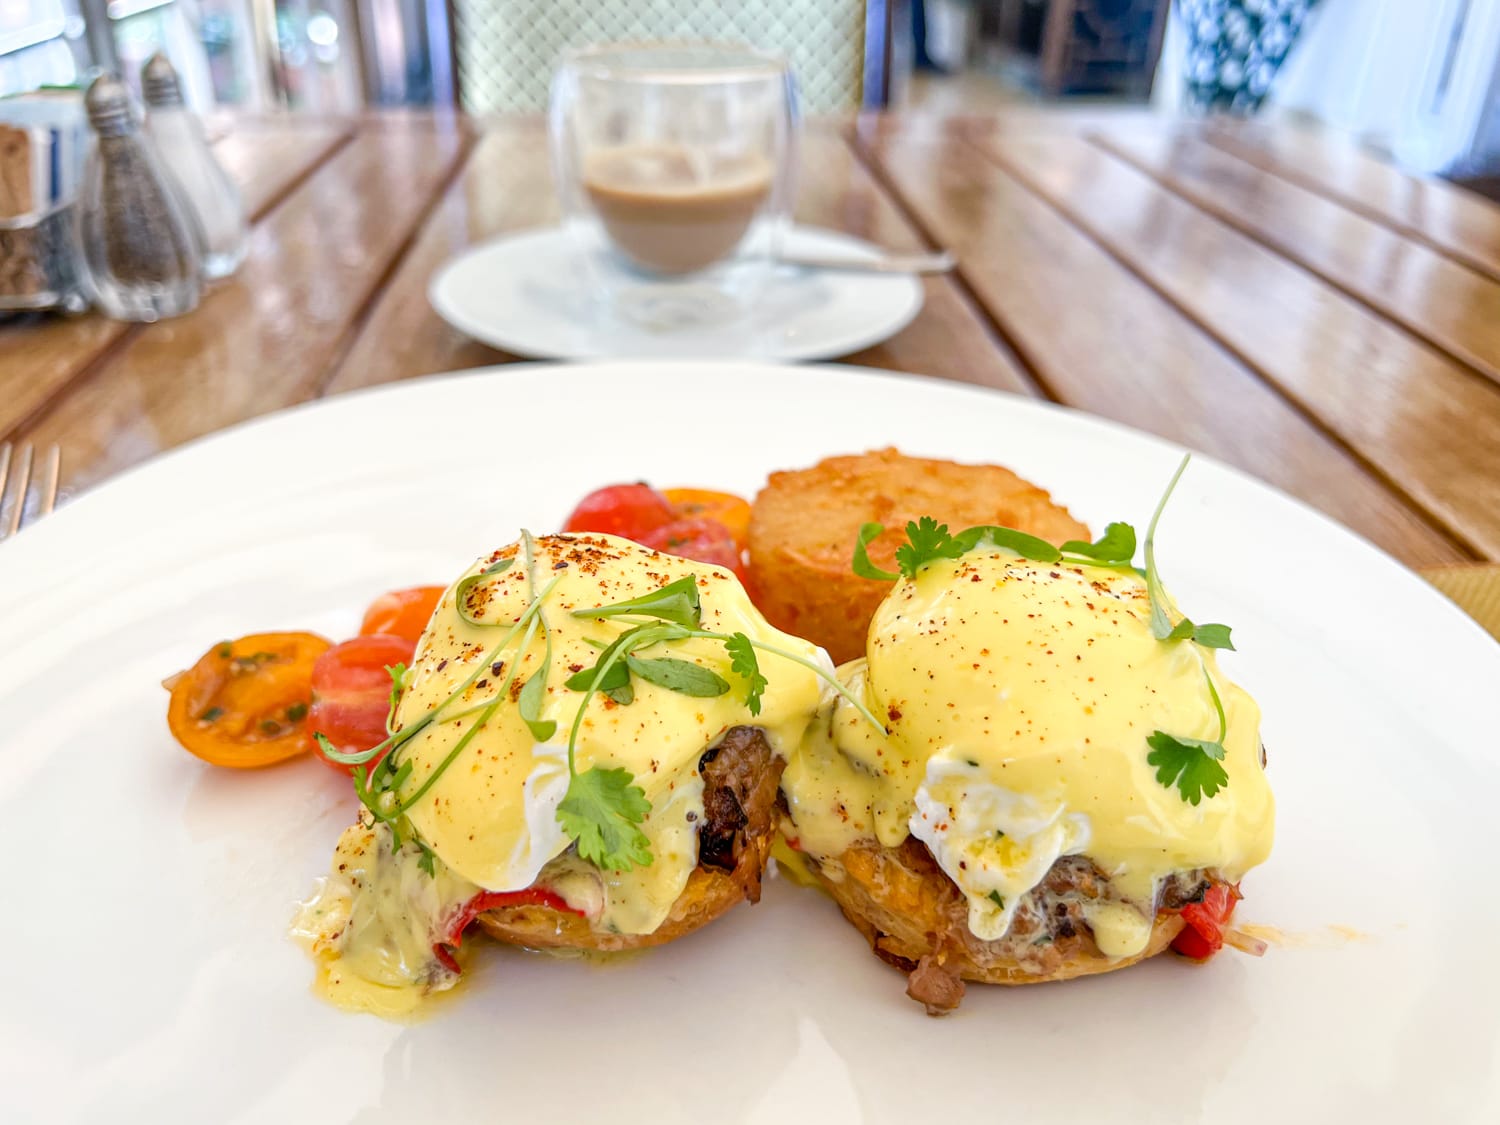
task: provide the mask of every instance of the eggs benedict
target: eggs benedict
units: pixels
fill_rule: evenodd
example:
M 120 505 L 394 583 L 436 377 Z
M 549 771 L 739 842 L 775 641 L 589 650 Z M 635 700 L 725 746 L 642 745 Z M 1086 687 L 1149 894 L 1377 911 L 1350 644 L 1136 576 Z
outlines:
M 774 830 L 774 808 L 785 757 L 800 743 L 833 668 L 821 649 L 769 627 L 732 573 L 604 535 L 557 535 L 523 539 L 481 559 L 444 593 L 407 669 L 398 669 L 387 742 L 364 755 L 329 756 L 353 762 L 364 813 L 338 842 L 331 871 L 293 924 L 318 964 L 318 991 L 343 1007 L 401 1014 L 459 979 L 455 951 L 472 920 L 498 939 L 537 948 L 615 951 L 659 944 L 698 928 L 743 900 L 756 901 Z
M 1070 542 L 1060 549 L 1004 528 L 978 528 L 956 535 L 925 520 L 909 525 L 901 572 L 870 623 L 865 657 L 841 666 L 838 674 L 852 696 L 880 721 L 873 727 L 845 697 L 831 697 L 785 769 L 783 833 L 803 863 L 883 959 L 909 973 L 909 993 L 935 1015 L 958 1006 L 966 980 L 1020 985 L 1118 969 L 1164 951 L 1189 921 L 1214 911 L 1222 923 L 1233 908 L 1240 877 L 1270 855 L 1275 807 L 1263 770 L 1257 705 L 1220 670 L 1215 650 L 1230 647 L 1228 628 L 1183 619 L 1160 586 L 1148 532 L 1145 572 L 1134 569 L 1135 532 L 1118 523 L 1097 543 Z

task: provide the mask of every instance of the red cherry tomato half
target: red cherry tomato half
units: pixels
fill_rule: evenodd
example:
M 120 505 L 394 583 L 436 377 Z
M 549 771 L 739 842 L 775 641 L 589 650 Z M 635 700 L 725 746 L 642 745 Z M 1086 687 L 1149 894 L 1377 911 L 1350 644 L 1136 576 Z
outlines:
M 1222 930 L 1232 914 L 1238 897 L 1237 892 L 1226 884 L 1216 883 L 1209 888 L 1200 902 L 1189 904 L 1183 908 L 1182 915 L 1185 925 L 1171 945 L 1174 951 L 1193 960 L 1205 960 L 1221 949 L 1224 944 Z
M 673 522 L 651 530 L 638 540 L 642 545 L 685 558 L 718 566 L 734 573 L 743 581 L 744 577 L 744 565 L 740 551 L 728 529 L 713 519 L 688 519 Z
M 374 600 L 366 611 L 359 632 L 361 636 L 384 634 L 404 638 L 414 643 L 419 640 L 445 590 L 443 586 L 422 586 L 386 592 Z
M 325 735 L 339 752 L 352 753 L 370 749 L 386 739 L 391 683 L 387 667 L 411 662 L 416 642 L 394 635 L 362 636 L 335 646 L 320 656 L 312 668 L 311 685 L 313 700 L 309 716 L 309 729 Z M 320 752 L 318 757 L 330 767 L 348 773 L 353 767 L 332 761 Z
M 553 910 L 583 916 L 583 912 L 569 906 L 565 900 L 550 890 L 534 886 L 517 892 L 498 892 L 482 891 L 461 908 L 449 923 L 443 936 L 432 946 L 435 957 L 453 972 L 461 972 L 460 967 L 453 953 L 461 944 L 465 929 L 484 911 L 514 906 L 541 905 Z
M 640 542 L 643 535 L 678 518 L 672 504 L 657 491 L 642 483 L 614 485 L 596 490 L 583 498 L 565 522 L 563 530 L 567 532 L 591 532 L 615 535 Z
M 676 509 L 678 519 L 712 519 L 723 525 L 733 538 L 736 545 L 742 549 L 747 545 L 749 524 L 752 516 L 752 506 L 743 498 L 733 494 L 713 490 L 680 488 L 663 490 L 663 495 Z

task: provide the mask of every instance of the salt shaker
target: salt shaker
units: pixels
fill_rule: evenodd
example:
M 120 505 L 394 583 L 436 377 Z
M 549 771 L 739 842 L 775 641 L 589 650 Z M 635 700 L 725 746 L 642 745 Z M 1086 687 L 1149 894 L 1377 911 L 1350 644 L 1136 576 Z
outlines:
M 197 117 L 184 104 L 177 74 L 166 56 L 158 51 L 147 61 L 142 72 L 142 84 L 148 111 L 146 128 L 161 158 L 196 217 L 202 236 L 202 265 L 205 279 L 218 279 L 232 274 L 245 258 L 248 242 L 248 226 L 239 193 L 213 154 Z
M 93 81 L 85 96 L 85 109 L 97 137 L 89 155 L 79 202 L 78 232 L 87 279 L 96 303 L 112 318 L 133 321 L 151 321 L 190 312 L 199 302 L 201 261 L 191 219 L 147 140 L 139 133 L 128 88 L 117 78 L 107 74 Z

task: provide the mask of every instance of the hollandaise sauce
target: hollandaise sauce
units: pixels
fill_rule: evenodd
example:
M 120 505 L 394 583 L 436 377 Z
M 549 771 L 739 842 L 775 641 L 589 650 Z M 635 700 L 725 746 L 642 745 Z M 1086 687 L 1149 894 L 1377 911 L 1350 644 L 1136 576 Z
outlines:
M 1110 880 L 1111 898 L 1089 907 L 1088 920 L 1101 953 L 1118 959 L 1141 952 L 1150 938 L 1157 889 L 1168 875 L 1204 869 L 1233 882 L 1270 854 L 1275 806 L 1262 767 L 1256 703 L 1220 671 L 1213 652 L 1189 641 L 1159 642 L 1150 629 L 1150 601 L 1145 582 L 1134 571 L 1026 561 L 1003 551 L 981 551 L 929 563 L 894 587 L 871 621 L 866 658 L 844 665 L 838 674 L 886 727 L 877 731 L 842 699 L 830 700 L 782 778 L 800 849 L 834 865 L 851 845 L 870 840 L 894 848 L 911 834 L 921 840 L 967 900 L 969 929 L 983 941 L 1005 937 L 1020 899 L 1039 885 L 1060 856 L 1086 855 Z M 1178 738 L 1218 740 L 1221 726 L 1209 682 L 1225 708 L 1224 785 L 1195 804 L 1157 776 L 1147 739 L 1159 730 Z
M 475 894 L 546 886 L 602 932 L 649 935 L 663 923 L 697 863 L 697 827 L 705 817 L 699 759 L 734 726 L 762 727 L 773 751 L 784 758 L 799 744 L 820 703 L 820 675 L 795 660 L 762 651 L 757 659 L 766 682 L 757 714 L 749 713 L 746 686 L 720 640 L 684 638 L 636 651 L 638 660 L 668 659 L 708 669 L 729 686 L 718 695 L 687 694 L 636 675 L 627 693 L 594 694 L 580 717 L 585 693 L 565 681 L 599 661 L 601 651 L 641 618 L 588 616 L 590 610 L 653 594 L 676 580 L 695 575 L 702 631 L 746 637 L 832 671 L 821 649 L 769 627 L 732 573 L 606 536 L 541 536 L 528 566 L 517 543 L 479 560 L 446 592 L 416 650 L 395 717 L 397 731 L 421 727 L 394 752 L 410 769 L 400 795 L 422 793 L 405 814 L 421 845 L 392 850 L 389 832 L 358 825 L 344 833 L 328 879 L 300 914 L 294 930 L 319 958 L 323 994 L 346 1006 L 391 1012 L 452 984 L 454 976 L 430 951 L 452 917 Z M 640 827 L 650 846 L 650 862 L 620 871 L 601 870 L 579 859 L 557 813 L 569 787 L 568 743 L 576 717 L 575 769 L 627 769 L 651 806 Z M 549 586 L 532 639 L 495 651 L 498 640 L 527 613 L 537 590 Z M 522 716 L 521 692 L 536 676 L 545 676 L 531 724 Z M 533 734 L 539 720 L 556 731 L 542 742 Z

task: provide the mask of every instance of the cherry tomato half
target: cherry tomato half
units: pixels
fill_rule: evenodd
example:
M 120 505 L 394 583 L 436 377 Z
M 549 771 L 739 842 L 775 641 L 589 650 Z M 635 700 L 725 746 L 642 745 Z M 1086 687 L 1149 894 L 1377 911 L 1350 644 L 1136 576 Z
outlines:
M 169 681 L 171 695 L 168 711 L 169 729 L 180 744 L 196 756 L 212 764 L 237 768 L 254 768 L 273 764 L 307 751 L 312 746 L 308 724 L 313 667 L 331 642 L 311 633 L 270 633 L 250 635 L 214 646 L 188 670 Z
M 678 520 L 651 530 L 639 539 L 642 545 L 685 558 L 715 565 L 732 572 L 743 581 L 744 577 L 744 565 L 740 550 L 730 533 L 722 524 L 710 519 Z
M 730 493 L 694 488 L 665 489 L 663 495 L 673 506 L 679 520 L 706 519 L 717 521 L 729 532 L 738 548 L 745 549 L 752 506 L 743 498 Z
M 678 518 L 671 504 L 657 491 L 642 483 L 613 485 L 596 490 L 583 498 L 565 522 L 563 530 L 567 532 L 591 532 L 615 535 L 640 542 L 643 535 Z
M 1181 913 L 1185 925 L 1171 945 L 1174 951 L 1193 960 L 1206 960 L 1221 949 L 1224 944 L 1222 930 L 1234 911 L 1239 895 L 1235 889 L 1225 884 L 1215 882 L 1206 892 L 1201 902 L 1187 904 Z
M 411 661 L 416 642 L 392 635 L 361 636 L 328 649 L 313 665 L 311 673 L 312 702 L 308 728 L 327 737 L 339 752 L 352 753 L 370 749 L 387 739 L 386 721 L 389 713 L 391 678 L 386 668 Z M 332 761 L 320 753 L 318 758 L 333 769 L 348 773 L 353 767 Z
M 419 640 L 445 590 L 443 586 L 421 586 L 387 592 L 374 600 L 366 610 L 359 632 L 361 636 L 381 634 L 404 638 L 414 643 Z

